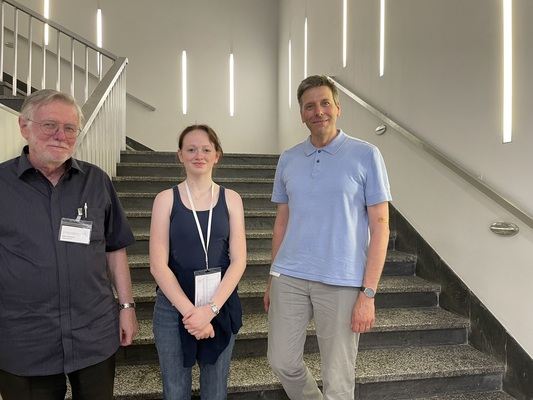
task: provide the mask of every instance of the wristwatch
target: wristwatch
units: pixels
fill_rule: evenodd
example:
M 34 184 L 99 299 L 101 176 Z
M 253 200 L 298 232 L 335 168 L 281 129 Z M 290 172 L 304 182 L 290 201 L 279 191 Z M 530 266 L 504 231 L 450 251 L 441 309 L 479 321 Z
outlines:
M 375 290 L 369 287 L 361 287 L 361 291 L 366 297 L 370 298 L 374 298 L 375 296 Z
M 119 310 L 125 309 L 128 308 L 136 308 L 136 306 L 135 302 L 129 302 L 127 303 L 123 303 L 119 305 Z
M 208 303 L 211 308 L 211 309 L 215 315 L 215 316 L 219 314 L 219 310 L 217 306 L 214 302 L 212 302 L 212 301 Z

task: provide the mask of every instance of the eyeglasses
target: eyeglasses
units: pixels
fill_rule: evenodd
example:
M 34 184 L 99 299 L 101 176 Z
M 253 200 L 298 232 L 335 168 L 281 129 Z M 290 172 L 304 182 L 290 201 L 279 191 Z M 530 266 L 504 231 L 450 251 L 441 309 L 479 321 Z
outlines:
M 39 125 L 42 133 L 46 135 L 51 136 L 55 134 L 59 131 L 60 127 L 63 127 L 63 131 L 67 139 L 75 139 L 80 133 L 82 130 L 75 125 L 71 124 L 62 124 L 55 121 L 47 120 L 40 122 L 35 121 L 28 118 L 28 120 Z

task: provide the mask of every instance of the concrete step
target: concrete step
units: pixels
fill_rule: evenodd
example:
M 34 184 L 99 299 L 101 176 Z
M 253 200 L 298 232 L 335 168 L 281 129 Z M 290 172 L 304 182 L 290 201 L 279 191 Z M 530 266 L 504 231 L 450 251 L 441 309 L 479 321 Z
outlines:
M 272 234 L 272 229 L 253 229 L 246 232 L 247 251 L 260 250 L 267 250 L 271 248 Z M 134 255 L 141 254 L 148 254 L 149 250 L 149 228 L 140 228 L 134 230 L 134 233 L 136 241 L 133 245 L 129 246 L 127 250 L 128 254 Z
M 437 306 L 439 289 L 439 285 L 424 280 L 415 276 L 383 276 L 378 287 L 375 303 L 377 308 L 433 307 Z M 243 309 L 243 314 L 264 313 L 263 299 L 268 277 L 244 277 L 239 284 L 238 290 Z M 133 295 L 137 304 L 138 319 L 151 319 L 156 293 L 156 283 L 152 282 L 134 282 L 132 286 Z
M 412 255 L 394 250 L 388 250 L 385 265 L 383 271 L 383 276 L 410 276 L 414 275 L 416 261 L 416 257 Z M 268 279 L 271 262 L 271 252 L 269 248 L 268 250 L 260 250 L 248 251 L 247 256 L 247 266 L 244 277 Z M 152 282 L 153 280 L 149 270 L 149 257 L 146 252 L 145 254 L 128 254 L 128 260 L 133 282 Z
M 138 193 L 156 193 L 169 188 L 177 183 L 176 178 L 172 177 L 168 177 L 118 176 L 113 178 L 114 185 L 117 192 Z M 237 193 L 271 194 L 272 190 L 273 178 L 213 178 L 216 183 L 239 192 Z
M 22 96 L 2 95 L 0 95 L 0 104 L 2 104 L 7 107 L 19 112 L 21 111 L 22 105 L 26 97 Z
M 245 210 L 245 224 L 246 230 L 252 230 L 256 229 L 265 230 L 273 230 L 274 221 L 276 216 L 276 209 L 270 210 Z M 131 227 L 134 231 L 138 230 L 143 231 L 149 230 L 151 219 L 151 211 L 125 211 Z
M 433 397 L 429 398 L 430 397 L 414 399 L 412 400 L 511 400 L 516 399 L 503 391 L 492 391 L 490 392 L 473 393 L 467 394 L 449 395 Z
M 467 334 L 468 320 L 436 307 L 426 308 L 378 308 L 376 312 L 376 325 L 370 332 L 361 336 L 360 349 L 383 348 L 407 346 L 428 346 L 465 344 L 467 340 Z M 243 316 L 243 326 L 239 332 L 233 354 L 233 359 L 264 356 L 267 350 L 267 341 L 268 323 L 267 314 L 263 312 L 256 314 L 247 314 Z M 139 331 L 133 345 L 125 348 L 121 348 L 117 354 L 117 360 L 119 364 L 157 363 L 158 359 L 153 336 L 151 319 L 140 319 L 139 324 Z M 311 323 L 308 329 L 305 349 L 307 353 L 318 353 L 318 347 L 314 322 Z
M 139 212 L 144 211 L 151 211 L 152 209 L 154 199 L 158 192 L 145 192 L 141 193 L 135 192 L 127 193 L 129 192 L 120 192 L 118 195 L 124 208 L 129 211 Z M 267 210 L 276 210 L 276 204 L 271 202 L 271 193 L 253 193 L 239 192 L 242 199 L 245 210 L 256 210 L 260 211 Z M 169 188 L 173 185 L 171 184 L 166 188 Z M 142 190 L 146 190 L 143 186 Z
M 136 163 L 130 162 L 126 163 L 122 162 L 117 165 L 117 176 L 141 176 L 164 177 L 172 177 L 181 180 L 185 180 L 185 172 L 182 164 L 157 162 L 149 163 Z M 216 166 L 213 172 L 213 179 L 222 178 L 242 177 L 245 176 L 251 178 L 274 178 L 276 165 L 258 165 L 221 163 Z
M 453 394 L 468 393 L 498 392 L 501 388 L 501 376 L 504 368 L 491 358 L 466 345 L 434 346 L 360 350 L 355 373 L 356 379 L 356 399 L 361 400 L 398 400 L 418 398 L 431 398 L 437 396 L 449 396 Z M 228 399 L 287 399 L 278 380 L 270 369 L 267 359 L 263 356 L 232 360 L 229 380 Z M 115 393 L 115 399 L 162 399 L 161 379 L 158 364 L 152 363 L 137 365 L 118 365 L 117 370 Z M 320 384 L 320 361 L 317 353 L 310 353 L 303 356 L 310 370 Z M 193 388 L 197 397 L 198 391 L 198 369 L 193 368 Z M 461 399 L 461 397 L 450 397 L 450 399 Z
M 121 152 L 121 163 L 162 163 L 175 164 L 179 163 L 177 156 L 177 148 L 176 151 L 170 152 L 138 151 L 125 151 Z M 226 153 L 223 156 L 218 165 L 223 165 L 227 164 L 234 165 L 276 165 L 280 155 L 246 154 Z

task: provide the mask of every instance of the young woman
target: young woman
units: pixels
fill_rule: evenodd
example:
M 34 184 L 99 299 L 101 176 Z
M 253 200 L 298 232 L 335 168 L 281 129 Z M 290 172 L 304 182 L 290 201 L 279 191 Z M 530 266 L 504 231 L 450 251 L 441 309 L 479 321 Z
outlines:
M 207 125 L 191 125 L 180 134 L 178 156 L 186 171 L 186 180 L 156 196 L 153 206 L 150 233 L 150 270 L 158 285 L 153 324 L 154 333 L 162 374 L 164 399 L 181 400 L 191 398 L 192 368 L 197 361 L 200 369 L 200 393 L 202 399 L 225 399 L 231 355 L 236 335 L 242 324 L 242 310 L 237 291 L 237 285 L 246 267 L 246 248 L 243 205 L 241 197 L 235 192 L 215 184 L 212 179 L 213 166 L 222 158 L 222 149 L 216 133 Z

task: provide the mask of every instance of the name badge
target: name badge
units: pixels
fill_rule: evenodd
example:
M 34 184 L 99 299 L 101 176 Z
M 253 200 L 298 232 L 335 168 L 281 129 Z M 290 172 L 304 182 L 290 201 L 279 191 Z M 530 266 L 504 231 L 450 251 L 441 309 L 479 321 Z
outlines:
M 221 281 L 221 268 L 212 268 L 207 270 L 205 269 L 195 271 L 195 306 L 200 307 L 208 304 L 211 299 L 215 293 L 219 286 Z
M 75 219 L 62 218 L 61 221 L 59 240 L 65 242 L 69 242 L 83 244 L 89 244 L 91 235 L 92 227 L 92 221 Z

